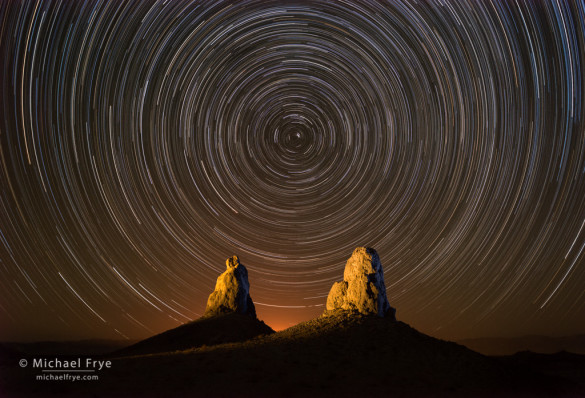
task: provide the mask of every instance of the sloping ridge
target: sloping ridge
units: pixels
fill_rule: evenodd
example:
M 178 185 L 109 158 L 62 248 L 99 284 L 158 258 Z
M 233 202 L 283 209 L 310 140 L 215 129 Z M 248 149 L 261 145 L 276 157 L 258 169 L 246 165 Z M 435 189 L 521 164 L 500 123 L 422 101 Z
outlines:
M 462 389 L 469 391 L 484 391 L 493 387 L 507 390 L 515 381 L 493 360 L 455 343 L 437 339 L 422 333 L 402 322 L 391 319 L 343 313 L 337 315 L 318 318 L 292 327 L 270 338 L 277 344 L 281 341 L 293 341 L 301 343 L 305 352 L 321 358 L 327 358 L 327 362 L 317 366 L 327 373 L 331 373 L 345 392 L 356 388 L 355 380 L 360 380 L 359 385 L 380 383 L 379 387 L 372 387 L 370 391 L 374 396 L 377 388 L 380 394 L 387 392 L 390 385 L 399 390 L 424 390 L 431 386 L 433 391 L 456 391 Z
M 208 347 L 219 357 L 231 351 L 228 356 L 234 355 L 239 366 L 246 366 L 246 358 L 233 353 L 254 351 L 254 363 L 271 362 L 270 369 L 262 369 L 262 373 L 288 374 L 290 388 L 295 389 L 295 380 L 319 380 L 319 384 L 327 386 L 326 390 L 337 390 L 345 396 L 350 392 L 358 394 L 366 386 L 370 395 L 386 394 L 390 391 L 409 392 L 418 391 L 423 395 L 428 391 L 456 392 L 462 390 L 469 392 L 478 391 L 509 391 L 522 379 L 522 375 L 503 368 L 500 363 L 455 343 L 437 339 L 419 332 L 405 323 L 391 319 L 361 315 L 357 313 L 340 312 L 334 315 L 325 316 L 305 322 L 269 336 L 235 345 Z M 522 384 L 524 392 L 527 383 Z
M 115 390 L 115 396 L 152 397 L 168 396 L 211 397 L 387 397 L 548 397 L 583 396 L 583 387 L 554 375 L 535 371 L 514 361 L 486 357 L 455 343 L 439 340 L 421 333 L 402 322 L 385 317 L 340 312 L 308 321 L 277 333 L 268 334 L 245 341 L 201 346 L 201 341 L 212 333 L 242 326 L 241 319 L 234 321 L 232 316 L 201 319 L 144 341 L 136 350 L 158 351 L 172 340 L 181 340 L 181 345 L 191 338 L 190 344 L 199 348 L 149 355 L 118 355 L 112 358 L 112 366 L 98 383 L 42 383 L 42 393 L 52 397 L 60 396 L 64 391 L 73 396 L 111 396 Z M 31 380 L 37 369 L 5 367 L 18 376 L 15 380 Z M 32 396 L 39 384 L 19 383 L 17 389 L 21 396 Z M 212 339 L 220 343 L 225 336 Z M 203 337 L 196 340 L 186 335 Z M 238 335 L 242 329 L 233 331 Z
M 184 350 L 199 347 L 205 345 L 215 345 L 224 343 L 245 341 L 260 335 L 275 333 L 272 329 L 263 322 L 253 317 L 237 313 L 230 313 L 214 316 L 204 317 L 151 337 L 123 349 L 116 351 L 115 354 L 125 356 L 151 354 Z
M 158 394 L 167 392 L 163 378 L 173 374 L 173 393 L 208 397 L 225 396 L 246 396 L 265 397 L 298 396 L 306 397 L 319 396 L 452 396 L 496 397 L 507 396 L 564 396 L 567 389 L 557 380 L 497 359 L 484 356 L 458 344 L 437 339 L 421 333 L 404 323 L 392 319 L 340 311 L 334 314 L 307 321 L 280 332 L 264 335 L 247 341 L 201 346 L 191 351 L 131 358 L 118 358 L 116 367 L 125 370 L 119 375 L 138 389 L 132 393 Z M 160 368 L 166 369 L 165 374 L 160 374 Z M 229 374 L 229 383 L 224 382 Z M 194 374 L 201 376 L 193 379 Z

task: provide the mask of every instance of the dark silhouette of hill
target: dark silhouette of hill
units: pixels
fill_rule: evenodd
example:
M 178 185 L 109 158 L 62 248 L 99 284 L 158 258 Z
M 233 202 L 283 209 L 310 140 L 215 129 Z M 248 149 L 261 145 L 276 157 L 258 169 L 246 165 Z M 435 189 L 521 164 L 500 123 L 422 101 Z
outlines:
M 531 353 L 508 357 L 488 357 L 455 343 L 440 340 L 421 333 L 395 318 L 395 311 L 387 300 L 381 263 L 375 249 L 358 247 L 346 263 L 343 280 L 333 284 L 328 296 L 324 315 L 277 333 L 256 318 L 246 269 L 235 255 L 226 260 L 226 269 L 218 278 L 214 290 L 209 297 L 204 317 L 99 358 L 112 361 L 111 367 L 92 373 L 99 376 L 99 382 L 56 383 L 34 380 L 42 369 L 20 368 L 14 363 L 3 362 L 0 372 L 7 375 L 0 385 L 0 396 L 11 396 L 184 397 L 342 397 L 518 397 L 585 396 L 585 387 L 579 379 L 585 366 L 585 358 L 580 356 L 536 356 Z
M 526 351 L 531 351 L 537 353 L 544 353 L 551 354 L 564 351 L 580 354 L 585 354 L 585 335 L 575 335 L 573 336 L 554 337 L 542 336 L 527 336 L 512 338 L 481 338 L 460 340 L 459 343 L 473 350 L 486 355 L 512 355 L 519 352 Z
M 272 329 L 263 322 L 254 317 L 233 312 L 219 315 L 204 317 L 188 323 L 141 341 L 135 344 L 117 351 L 115 355 L 137 355 L 176 351 L 199 347 L 205 345 L 214 345 L 231 342 L 239 342 L 251 339 L 259 335 L 275 333 Z
M 530 371 L 557 378 L 561 378 L 569 384 L 573 385 L 575 391 L 581 391 L 576 396 L 585 396 L 585 356 L 563 351 L 552 354 L 546 354 L 524 351 L 511 356 L 501 358 L 504 360 L 514 364 Z
M 0 397 L 29 396 L 166 397 L 445 397 L 518 397 L 585 396 L 585 387 L 580 380 L 585 361 L 582 356 L 536 356 L 531 353 L 508 357 L 488 357 L 455 343 L 440 340 L 421 333 L 395 318 L 395 311 L 387 299 L 382 267 L 377 253 L 373 248 L 357 247 L 347 261 L 342 280 L 333 284 L 328 296 L 324 315 L 277 333 L 256 318 L 246 268 L 235 255 L 226 260 L 226 269 L 219 277 L 207 303 L 206 316 L 99 358 L 112 361 L 111 366 L 99 371 L 89 370 L 89 375 L 99 376 L 99 381 L 51 382 L 35 380 L 43 369 L 18 366 L 16 357 L 0 363 Z
M 22 351 L 16 348 L 10 343 L 0 343 L 0 362 L 5 363 L 9 362 L 15 358 L 18 358 L 22 356 Z
M 4 343 L 6 346 L 23 353 L 34 355 L 88 355 L 105 354 L 113 352 L 136 342 L 137 341 L 123 340 L 89 339 L 84 340 L 72 341 L 53 341 L 31 342 L 16 342 Z
M 422 334 L 404 323 L 385 318 L 340 312 L 334 315 L 311 320 L 277 333 L 261 335 L 246 341 L 201 346 L 185 350 L 138 356 L 122 356 L 122 352 L 110 357 L 112 368 L 101 372 L 99 382 L 73 383 L 19 383 L 16 389 L 20 396 L 59 396 L 66 393 L 72 396 L 160 397 L 164 396 L 193 397 L 341 397 L 357 396 L 442 397 L 446 396 L 477 397 L 498 397 L 579 396 L 585 392 L 580 384 L 553 372 L 543 373 L 538 366 L 529 368 L 522 361 L 512 357 L 496 358 L 487 357 L 458 344 L 444 341 Z M 33 371 L 27 368 L 19 374 L 21 380 L 34 380 Z M 585 365 L 582 357 L 578 356 L 575 361 Z M 170 334 L 165 336 L 165 343 L 171 340 Z M 546 360 L 544 356 L 540 365 L 545 366 Z

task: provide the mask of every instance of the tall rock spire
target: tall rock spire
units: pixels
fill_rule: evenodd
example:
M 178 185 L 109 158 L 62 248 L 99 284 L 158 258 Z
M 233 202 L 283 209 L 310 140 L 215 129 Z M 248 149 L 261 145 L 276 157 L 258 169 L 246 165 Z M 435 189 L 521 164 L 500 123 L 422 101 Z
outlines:
M 334 283 L 327 298 L 326 313 L 337 311 L 352 311 L 367 315 L 377 315 L 381 317 L 390 317 L 395 318 L 395 309 L 391 307 L 387 299 L 382 266 L 377 252 L 373 248 L 357 247 L 354 251 L 346 263 L 343 281 Z
M 237 256 L 233 256 L 226 260 L 226 265 L 227 269 L 218 277 L 215 288 L 208 299 L 205 316 L 216 315 L 235 312 L 256 317 L 255 307 L 249 293 L 249 287 L 248 274 L 246 269 Z

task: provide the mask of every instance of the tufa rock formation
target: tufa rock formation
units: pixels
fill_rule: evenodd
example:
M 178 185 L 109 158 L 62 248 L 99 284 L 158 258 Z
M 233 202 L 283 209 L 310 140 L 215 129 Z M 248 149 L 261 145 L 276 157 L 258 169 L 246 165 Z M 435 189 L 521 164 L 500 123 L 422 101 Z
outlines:
M 240 262 L 238 256 L 234 256 L 226 260 L 227 270 L 218 277 L 215 288 L 211 295 L 209 296 L 206 309 L 204 316 L 216 315 L 230 313 L 237 313 L 249 315 L 255 318 L 256 316 L 255 308 L 249 293 L 249 287 L 248 274 L 246 268 Z
M 245 341 L 260 335 L 267 335 L 275 332 L 263 322 L 256 318 L 255 308 L 249 294 L 249 284 L 247 270 L 239 261 L 237 255 L 226 260 L 227 270 L 217 278 L 215 289 L 209 297 L 206 310 L 203 317 L 146 339 L 116 352 L 117 356 L 142 355 L 186 350 L 204 346 L 212 346 L 220 344 Z
M 327 299 L 325 315 L 341 311 L 356 312 L 366 315 L 377 315 L 381 317 L 388 317 L 395 319 L 395 309 L 390 306 L 387 299 L 382 266 L 377 252 L 373 248 L 359 247 L 354 250 L 346 264 L 344 272 L 344 280 L 333 284 Z

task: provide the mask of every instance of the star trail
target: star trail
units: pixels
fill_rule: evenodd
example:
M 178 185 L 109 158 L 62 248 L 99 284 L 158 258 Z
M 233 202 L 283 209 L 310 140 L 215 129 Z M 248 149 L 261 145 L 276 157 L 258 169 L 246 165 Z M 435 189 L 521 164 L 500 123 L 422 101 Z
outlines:
M 554 335 L 585 332 L 585 129 L 584 118 L 585 4 L 581 1 L 444 1 L 424 2 L 326 1 L 280 2 L 268 1 L 216 2 L 158 1 L 3 1 L 0 7 L 1 100 L 0 131 L 0 337 L 4 339 L 137 338 L 148 336 L 199 317 L 228 256 L 237 254 L 248 269 L 252 295 L 259 317 L 278 330 L 321 314 L 332 283 L 340 279 L 347 258 L 357 246 L 372 246 L 381 254 L 389 300 L 398 318 L 431 335 L 454 338 L 544 333 Z

